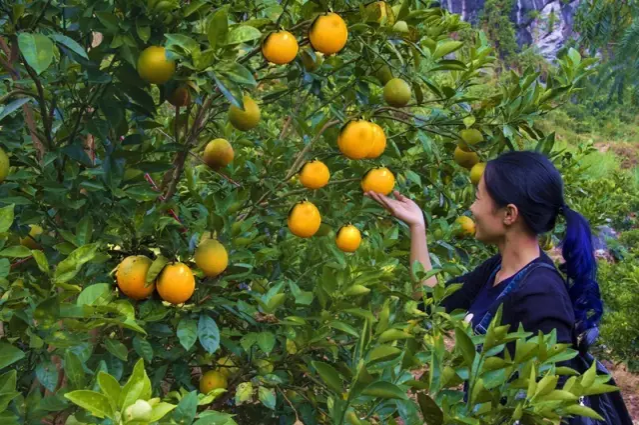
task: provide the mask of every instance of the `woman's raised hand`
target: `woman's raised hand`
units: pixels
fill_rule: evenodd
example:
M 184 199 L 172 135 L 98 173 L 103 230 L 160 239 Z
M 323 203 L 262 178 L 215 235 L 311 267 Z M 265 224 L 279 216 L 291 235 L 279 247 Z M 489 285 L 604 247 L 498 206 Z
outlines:
M 390 212 L 393 216 L 402 221 L 411 227 L 420 226 L 425 228 L 425 222 L 423 213 L 420 207 L 412 200 L 404 196 L 397 191 L 394 191 L 395 200 L 380 193 L 370 191 L 365 193 L 366 196 L 376 201 Z

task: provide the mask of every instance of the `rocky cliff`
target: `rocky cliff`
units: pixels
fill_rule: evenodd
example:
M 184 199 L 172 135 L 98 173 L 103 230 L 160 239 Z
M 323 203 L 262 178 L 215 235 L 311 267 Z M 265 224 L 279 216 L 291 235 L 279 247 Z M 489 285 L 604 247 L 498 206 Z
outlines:
M 574 15 L 581 0 L 515 0 L 510 15 L 516 29 L 519 45 L 534 45 L 545 58 L 554 59 L 556 54 L 566 41 L 574 35 L 573 30 Z M 440 0 L 441 5 L 448 10 L 461 15 L 464 20 L 476 23 L 487 0 Z

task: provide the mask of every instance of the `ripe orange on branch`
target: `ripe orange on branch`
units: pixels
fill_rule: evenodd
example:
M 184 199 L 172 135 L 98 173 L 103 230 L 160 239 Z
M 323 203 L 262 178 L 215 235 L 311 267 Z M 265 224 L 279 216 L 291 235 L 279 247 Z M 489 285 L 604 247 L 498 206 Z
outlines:
M 301 201 L 294 206 L 289 213 L 287 223 L 290 230 L 294 235 L 304 238 L 308 238 L 314 235 L 319 229 L 321 225 L 321 215 L 318 209 L 312 202 L 306 201 Z
M 336 244 L 339 249 L 345 252 L 351 253 L 357 250 L 360 245 L 362 240 L 361 233 L 358 228 L 353 225 L 349 224 L 344 226 L 340 228 L 336 236 Z
M 382 155 L 386 148 L 387 142 L 386 136 L 382 127 L 375 123 L 371 123 L 372 128 L 373 132 L 372 146 L 366 158 L 372 159 L 377 158 Z
M 261 117 L 260 109 L 256 102 L 250 96 L 243 96 L 243 103 L 244 109 L 241 109 L 234 105 L 231 104 L 228 115 L 230 123 L 237 129 L 241 131 L 247 131 L 257 126 Z
M 234 151 L 230 143 L 226 139 L 218 138 L 208 142 L 205 148 L 202 159 L 210 168 L 217 169 L 226 166 L 234 159 Z
M 140 55 L 137 64 L 137 69 L 141 78 L 150 83 L 157 84 L 163 84 L 169 81 L 173 77 L 176 67 L 175 61 L 166 59 L 166 51 L 164 47 L 158 46 L 150 46 L 143 51 Z
M 338 52 L 343 49 L 346 44 L 348 37 L 348 29 L 346 24 L 340 16 L 334 13 L 327 13 L 329 14 L 319 16 L 312 25 L 309 34 L 309 40 L 313 48 L 318 51 L 325 54 L 333 54 Z
M 454 152 L 454 158 L 455 162 L 461 166 L 470 170 L 473 166 L 479 162 L 479 156 L 474 152 L 467 152 L 458 146 Z
M 299 174 L 299 179 L 303 186 L 310 189 L 318 189 L 327 185 L 330 179 L 330 172 L 327 166 L 322 162 L 317 160 L 306 162 Z
M 263 42 L 261 48 L 264 58 L 269 62 L 280 65 L 289 63 L 294 60 L 297 55 L 299 48 L 298 43 L 294 35 L 287 31 L 278 31 L 270 34 Z
M 342 129 L 338 137 L 337 143 L 340 150 L 348 159 L 363 159 L 367 157 L 372 150 L 374 141 L 375 131 L 370 122 L 363 120 L 358 120 L 347 123 Z
M 367 172 L 361 182 L 361 187 L 364 192 L 369 192 L 371 191 L 387 195 L 391 193 L 395 184 L 395 178 L 392 172 L 387 167 L 383 167 L 379 168 L 373 168 Z
M 190 268 L 182 263 L 167 264 L 160 274 L 157 280 L 157 291 L 162 299 L 173 304 L 180 304 L 186 302 L 193 294 L 195 290 L 195 278 Z
M 156 286 L 152 283 L 146 287 L 146 275 L 153 261 L 147 257 L 142 255 L 137 256 L 130 256 L 124 259 L 119 265 L 116 272 L 116 279 L 118 287 L 123 294 L 130 298 L 137 300 L 145 299 L 151 295 Z
M 222 273 L 228 266 L 228 254 L 226 248 L 218 241 L 214 239 L 208 239 L 199 244 L 196 250 L 194 258 L 197 266 L 202 270 L 207 277 L 215 277 Z

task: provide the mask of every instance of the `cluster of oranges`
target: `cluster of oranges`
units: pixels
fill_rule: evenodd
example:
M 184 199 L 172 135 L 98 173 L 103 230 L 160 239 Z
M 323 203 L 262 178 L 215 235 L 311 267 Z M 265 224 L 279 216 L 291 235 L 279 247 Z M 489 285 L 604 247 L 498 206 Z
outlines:
M 165 265 L 155 280 L 147 283 L 147 274 L 153 262 L 148 257 L 140 255 L 126 257 L 118 266 L 116 272 L 116 280 L 120 291 L 130 298 L 137 300 L 148 298 L 156 289 L 161 299 L 172 304 L 181 304 L 190 299 L 196 289 L 196 280 L 191 268 L 184 263 L 176 262 Z M 215 277 L 222 273 L 228 266 L 228 253 L 221 243 L 213 239 L 206 239 L 201 242 L 196 250 L 194 258 L 196 264 L 207 277 Z

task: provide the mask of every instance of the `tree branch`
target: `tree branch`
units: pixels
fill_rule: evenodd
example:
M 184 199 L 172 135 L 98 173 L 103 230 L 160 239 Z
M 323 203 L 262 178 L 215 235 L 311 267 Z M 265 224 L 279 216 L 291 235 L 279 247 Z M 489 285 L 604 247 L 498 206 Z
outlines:
M 38 135 L 33 112 L 29 104 L 25 103 L 22 107 L 28 129 L 37 153 L 38 160 L 41 161 L 43 159 L 46 149 L 41 139 Z M 0 56 L 0 64 L 11 76 L 14 81 L 20 80 L 20 75 L 13 65 L 13 62 L 18 58 L 17 48 L 17 44 L 15 44 L 13 49 L 10 48 L 4 38 L 0 36 L 0 47 L 7 57 L 7 59 L 5 59 Z
M 315 136 L 301 152 L 299 152 L 292 165 L 283 179 L 273 188 L 267 191 L 253 204 L 251 208 L 243 217 L 246 217 L 250 215 L 254 209 L 270 196 L 273 192 L 277 190 L 282 186 L 299 171 L 305 156 L 311 149 L 313 145 L 322 135 L 327 129 L 341 122 L 337 120 L 333 120 L 326 123 Z

